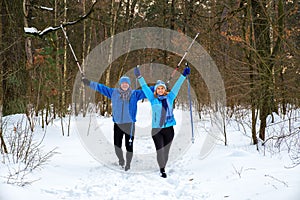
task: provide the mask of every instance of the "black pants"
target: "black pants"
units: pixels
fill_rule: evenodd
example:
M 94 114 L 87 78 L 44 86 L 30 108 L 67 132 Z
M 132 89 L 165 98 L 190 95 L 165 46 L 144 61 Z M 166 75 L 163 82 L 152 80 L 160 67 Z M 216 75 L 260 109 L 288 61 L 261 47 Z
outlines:
M 166 164 L 168 160 L 170 148 L 174 137 L 174 131 L 173 126 L 169 127 L 160 129 L 152 129 L 152 138 L 154 142 L 157 154 L 157 161 L 160 168 L 165 168 Z
M 124 159 L 123 155 L 122 146 L 123 135 L 125 135 L 125 144 L 127 152 L 126 153 L 126 165 L 130 166 L 131 161 L 133 156 L 133 144 L 135 128 L 135 124 L 133 123 L 118 124 L 114 123 L 114 140 L 115 152 L 118 158 L 120 163 L 124 163 Z M 132 134 L 132 141 L 130 144 L 130 134 Z

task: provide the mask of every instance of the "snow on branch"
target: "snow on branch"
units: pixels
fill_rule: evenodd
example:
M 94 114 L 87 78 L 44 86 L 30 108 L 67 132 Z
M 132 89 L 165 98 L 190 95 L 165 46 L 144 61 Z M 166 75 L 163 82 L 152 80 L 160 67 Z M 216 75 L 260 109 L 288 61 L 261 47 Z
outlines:
M 41 37 L 47 34 L 47 33 L 55 31 L 61 28 L 61 26 L 64 27 L 78 23 L 86 18 L 92 13 L 94 6 L 97 2 L 98 1 L 93 1 L 93 3 L 90 9 L 85 15 L 81 16 L 76 20 L 75 21 L 65 22 L 58 26 L 54 27 L 51 26 L 46 28 L 42 30 L 39 30 L 35 27 L 24 27 L 24 32 L 27 34 L 36 35 L 40 37 Z
M 43 10 L 52 11 L 55 9 L 49 7 L 41 6 L 39 7 Z
M 36 8 L 47 11 L 54 11 L 54 8 L 43 6 L 41 6 L 33 5 L 34 8 Z
M 30 34 L 37 35 L 41 36 L 47 33 L 48 32 L 54 31 L 60 28 L 61 27 L 48 27 L 41 31 L 37 30 L 37 28 L 33 27 L 24 27 L 24 29 L 25 33 Z

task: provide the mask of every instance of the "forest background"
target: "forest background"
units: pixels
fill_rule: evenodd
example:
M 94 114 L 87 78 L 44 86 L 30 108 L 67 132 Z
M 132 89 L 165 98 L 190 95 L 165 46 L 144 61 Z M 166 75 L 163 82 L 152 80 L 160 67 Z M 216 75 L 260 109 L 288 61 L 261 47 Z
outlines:
M 222 76 L 225 85 L 228 114 L 238 113 L 240 109 L 251 109 L 252 123 L 251 127 L 253 144 L 257 144 L 259 140 L 266 141 L 265 134 L 267 116 L 274 113 L 292 116 L 293 110 L 300 107 L 300 54 L 299 50 L 300 38 L 300 20 L 299 1 L 291 0 L 226 0 L 222 1 L 198 0 L 104 0 L 100 1 L 76 0 L 53 0 L 49 1 L 35 0 L 25 0 L 19 1 L 1 0 L 0 41 L 0 117 L 17 113 L 26 113 L 29 120 L 35 115 L 41 115 L 45 126 L 54 118 L 68 116 L 75 108 L 75 115 L 85 110 L 85 101 L 76 106 L 72 105 L 72 89 L 78 70 L 67 42 L 61 30 L 51 31 L 41 35 L 25 33 L 24 27 L 35 27 L 40 30 L 50 27 L 58 27 L 69 22 L 75 22 L 64 26 L 79 62 L 82 63 L 91 50 L 106 39 L 121 32 L 136 28 L 149 27 L 162 27 L 180 32 L 192 38 L 199 32 L 197 42 L 202 45 L 214 60 Z M 175 68 L 183 55 L 176 55 L 169 52 L 156 49 L 144 49 L 130 52 L 114 61 L 99 80 L 95 80 L 112 87 L 116 84 L 121 75 L 138 64 L 156 62 Z M 190 73 L 191 86 L 197 95 L 196 107 L 199 112 L 210 106 L 209 93 L 200 73 Z M 101 95 L 97 95 L 98 108 L 99 114 L 110 113 L 110 101 Z M 1 140 L 1 152 L 8 152 L 3 138 L 1 122 L 0 136 Z M 88 13 L 87 17 L 82 17 Z

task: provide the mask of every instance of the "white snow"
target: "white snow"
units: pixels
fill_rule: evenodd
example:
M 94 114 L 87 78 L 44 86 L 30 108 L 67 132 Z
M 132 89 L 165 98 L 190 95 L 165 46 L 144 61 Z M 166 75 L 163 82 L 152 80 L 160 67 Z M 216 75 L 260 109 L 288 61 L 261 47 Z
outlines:
M 45 32 L 53 30 L 57 30 L 59 28 L 55 27 L 57 28 L 52 27 L 48 27 L 46 28 L 39 33 L 39 35 L 43 35 Z
M 41 9 L 49 11 L 53 11 L 54 9 L 54 8 L 42 6 L 40 6 Z
M 26 33 L 39 33 L 39 31 L 34 27 L 24 27 L 25 34 Z
M 139 152 L 154 152 L 153 143 L 150 137 L 145 136 L 150 133 L 150 127 L 143 137 L 136 136 L 134 144 L 134 157 L 132 163 L 132 169 L 126 172 L 114 164 L 117 160 L 116 156 L 109 167 L 95 160 L 83 146 L 75 125 L 75 119 L 71 119 L 72 124 L 70 137 L 62 136 L 60 119 L 55 120 L 47 127 L 46 136 L 43 142 L 45 150 L 50 150 L 57 147 L 56 153 L 43 168 L 33 172 L 27 179 L 36 180 L 29 185 L 22 187 L 6 184 L 5 173 L 7 169 L 7 165 L 0 163 L 0 200 L 19 200 L 23 199 L 40 200 L 64 199 L 68 200 L 121 199 L 194 199 L 217 200 L 221 199 L 240 200 L 245 199 L 257 200 L 268 199 L 279 200 L 284 199 L 295 200 L 300 199 L 300 166 L 289 168 L 291 162 L 288 158 L 287 152 L 283 151 L 277 154 L 260 152 L 256 151 L 256 146 L 250 145 L 251 140 L 249 135 L 245 135 L 244 130 L 239 128 L 239 124 L 233 121 L 227 122 L 228 146 L 224 146 L 222 142 L 218 142 L 211 153 L 202 160 L 199 155 L 201 146 L 206 134 L 204 130 L 209 126 L 209 117 L 204 117 L 200 120 L 195 118 L 195 143 L 189 146 L 183 154 L 167 164 L 167 169 L 168 178 L 164 179 L 159 176 L 157 164 L 154 157 L 151 163 L 154 169 L 142 171 L 136 169 L 141 167 L 137 161 Z M 139 107 L 137 127 L 149 127 L 149 119 L 140 113 L 146 113 L 150 116 L 149 106 L 145 103 L 140 103 Z M 97 121 L 108 140 L 112 140 L 112 124 L 111 119 L 98 116 Z M 189 123 L 189 119 L 177 115 L 177 122 L 182 121 L 178 126 Z M 42 136 L 44 131 L 37 125 L 35 134 Z M 23 115 L 13 115 L 9 116 L 16 121 Z M 108 149 L 113 155 L 115 150 Z M 76 120 L 84 120 L 78 116 Z M 69 118 L 64 118 L 66 124 Z
M 44 29 L 41 31 L 40 32 L 37 28 L 33 27 L 24 27 L 24 32 L 30 34 L 37 34 L 42 35 L 49 31 L 54 31 L 60 28 L 61 27 L 55 27 L 49 26 L 51 27 L 48 27 Z

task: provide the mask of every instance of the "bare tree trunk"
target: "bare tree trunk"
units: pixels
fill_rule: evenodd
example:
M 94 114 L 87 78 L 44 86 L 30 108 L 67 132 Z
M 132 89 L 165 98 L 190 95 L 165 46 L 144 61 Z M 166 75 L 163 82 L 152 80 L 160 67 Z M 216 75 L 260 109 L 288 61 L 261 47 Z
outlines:
M 54 104 L 54 109 L 56 110 L 55 106 L 59 107 L 63 105 L 60 104 L 60 99 L 63 91 L 62 90 L 62 83 L 61 68 L 61 64 L 60 49 L 60 40 L 57 39 L 56 42 L 56 53 L 55 58 L 56 72 L 56 76 L 59 81 L 58 80 L 59 86 L 59 94 L 57 100 Z M 59 0 L 55 0 L 54 17 L 55 26 L 58 26 L 57 22 L 59 21 L 58 16 L 58 8 Z M 58 33 L 59 32 L 55 32 L 56 38 L 59 38 Z
M 0 152 L 8 153 L 7 149 L 3 136 L 3 127 L 2 118 L 3 100 L 3 69 L 1 61 L 0 63 Z M 2 44 L 2 29 L 3 31 L 2 22 L 2 18 L 0 18 L 0 44 Z M 2 60 L 2 57 L 0 53 L 0 60 Z M 3 8 L 2 4 L 1 7 L 2 8 Z M 2 15 L 2 11 L 1 9 L 1 13 Z
M 63 68 L 61 73 L 61 80 L 62 80 L 60 84 L 61 86 L 61 94 L 60 111 L 61 122 L 62 132 L 63 137 L 64 135 L 64 126 L 63 119 L 61 119 L 65 116 L 66 100 L 66 89 L 67 85 L 66 81 L 67 77 L 67 44 L 68 46 L 66 38 L 64 38 L 64 43 L 63 50 L 64 48 L 63 63 Z M 67 20 L 67 0 L 64 0 L 64 17 L 63 21 L 66 22 Z M 65 31 L 67 31 L 66 28 L 67 27 L 64 27 Z
M 256 134 L 256 130 L 257 114 L 256 110 L 257 106 L 256 93 L 255 88 L 255 84 L 256 64 L 254 58 L 254 54 L 251 49 L 245 49 L 245 53 L 248 60 L 250 73 L 249 77 L 250 81 L 250 94 L 251 114 L 251 130 L 253 143 L 254 145 L 258 143 L 258 140 Z M 246 12 L 245 16 L 246 16 L 244 24 L 244 39 L 247 44 L 250 48 L 252 46 L 255 48 L 254 28 L 253 25 L 252 9 L 251 5 L 250 0 L 248 0 L 247 6 L 245 12 Z
M 273 86 L 272 75 L 273 67 L 269 60 L 270 56 L 270 48 L 271 44 L 270 37 L 270 27 L 267 14 L 265 9 L 267 1 L 266 0 L 262 1 L 253 0 L 251 1 L 253 13 L 252 11 L 254 26 L 254 36 L 256 40 L 255 43 L 256 49 L 258 56 L 258 60 L 257 60 L 259 72 L 260 80 L 260 99 L 259 103 L 260 113 L 260 121 L 261 119 L 259 134 L 260 139 L 264 141 L 265 139 L 266 120 L 268 115 L 272 112 L 274 105 L 273 90 Z
M 110 50 L 108 59 L 108 63 L 110 63 L 107 69 L 106 68 L 105 77 L 105 85 L 110 86 L 110 76 L 112 64 L 113 51 L 114 45 L 115 26 L 117 15 L 116 17 L 116 12 L 114 9 L 114 0 L 111 0 L 111 15 L 112 19 L 111 20 L 110 33 L 111 39 Z M 108 104 L 109 104 L 108 101 L 109 101 L 107 97 L 104 97 L 104 99 L 103 103 L 105 106 L 106 108 L 106 110 L 109 114 L 111 111 L 110 105 L 109 107 Z
M 105 85 L 110 86 L 110 79 L 112 64 L 113 53 L 114 47 L 114 35 L 116 34 L 117 22 L 121 4 L 122 4 L 122 0 L 119 3 L 118 8 L 115 8 L 115 1 L 113 0 L 111 0 L 111 17 L 112 17 L 111 21 L 110 32 L 111 39 L 110 50 L 108 61 L 110 64 L 108 68 L 106 69 L 105 78 Z M 107 113 L 111 113 L 111 107 L 110 105 L 107 97 L 104 97 L 104 99 L 103 103 L 105 104 Z
M 131 6 L 129 20 L 128 24 L 129 28 L 127 30 L 131 29 L 133 27 L 133 23 L 134 17 L 135 9 L 137 2 L 137 0 L 133 0 Z
M 32 66 L 33 68 L 34 63 L 34 59 L 32 43 L 32 38 L 30 37 L 26 37 L 25 40 L 25 51 L 27 59 L 26 64 L 26 69 L 31 69 Z M 24 22 L 24 27 L 29 27 L 29 21 L 31 18 L 31 2 L 28 0 L 23 0 L 23 10 L 24 18 L 23 16 Z M 26 110 L 26 114 L 30 122 L 30 112 L 27 108 Z M 28 90 L 27 89 L 29 96 L 31 92 L 31 85 Z M 33 128 L 33 126 L 30 127 Z
M 82 51 L 82 63 L 84 63 L 85 63 L 85 59 L 88 53 L 90 52 L 91 48 L 93 32 L 93 21 L 90 22 L 89 29 L 87 28 L 88 26 L 86 21 L 84 19 L 83 24 L 83 32 Z M 87 115 L 86 114 L 87 109 L 86 96 L 86 91 L 84 86 L 83 83 L 80 89 L 81 92 L 80 93 L 82 97 L 82 102 L 83 116 Z M 84 0 L 82 5 L 83 9 L 83 13 L 86 13 L 86 3 Z M 85 65 L 83 64 L 82 67 L 83 72 L 85 72 Z
M 191 20 L 193 20 L 194 11 L 193 8 L 195 6 L 193 6 L 195 2 L 194 1 L 196 0 L 192 0 L 188 1 L 185 1 L 185 13 L 183 19 L 184 22 L 183 33 L 188 33 L 192 30 L 191 29 L 188 25 L 190 24 Z M 209 15 L 208 17 L 210 17 Z
M 25 50 L 27 58 L 27 63 L 30 67 L 34 64 L 33 63 L 32 41 L 31 37 L 26 37 L 25 42 Z M 29 27 L 28 19 L 32 18 L 31 17 L 30 14 L 30 6 L 31 8 L 30 1 L 28 0 L 23 0 L 23 4 L 24 22 L 24 27 Z
M 275 45 L 274 43 L 274 48 L 272 57 L 275 59 L 276 55 L 280 55 L 279 56 L 284 54 L 282 44 L 283 43 L 282 40 L 284 38 L 284 34 L 285 24 L 284 25 L 285 20 L 284 5 L 283 0 L 279 0 L 278 3 L 277 8 L 278 6 L 278 35 L 276 39 L 277 39 Z M 279 64 L 280 72 L 280 84 L 279 84 L 281 89 L 280 98 L 283 100 L 279 101 L 282 105 L 282 110 L 283 114 L 286 114 L 286 103 L 287 105 L 286 99 L 287 89 L 284 77 L 285 71 L 288 67 L 280 61 L 278 64 Z
M 0 150 L 1 154 L 2 152 L 7 153 L 8 153 L 8 152 L 3 136 L 3 128 L 2 123 L 3 125 L 2 120 L 2 110 L 3 106 L 2 102 L 2 98 L 1 96 L 0 103 L 0 148 L 1 146 Z
M 176 13 L 175 8 L 175 0 L 172 0 L 171 2 L 171 6 L 170 10 L 171 8 L 170 15 L 171 13 L 170 20 L 170 25 L 169 25 L 171 30 L 174 30 L 175 26 Z
M 267 12 L 269 17 L 269 31 L 270 47 L 269 45 L 270 51 L 270 52 L 271 57 L 274 51 L 274 42 L 275 44 L 274 32 L 275 10 L 274 0 L 268 0 L 267 4 L 268 6 L 266 9 Z M 271 79 L 272 81 L 270 90 L 271 94 L 271 99 L 274 101 L 276 101 L 275 96 L 275 83 L 276 85 L 275 70 L 274 61 L 270 61 L 271 71 Z M 278 107 L 274 104 L 273 103 L 271 110 L 271 111 L 276 112 L 277 109 L 275 108 Z
M 86 62 L 85 61 L 86 53 L 86 45 L 85 47 L 86 41 L 86 25 L 87 27 L 86 22 L 84 19 L 83 24 L 83 34 L 82 51 L 82 63 Z M 83 83 L 81 87 L 82 94 L 83 106 L 83 116 L 85 116 L 87 111 L 87 104 L 85 100 L 86 100 L 86 94 Z M 86 6 L 85 8 L 86 4 L 85 1 L 82 2 L 83 6 L 82 4 L 83 9 L 83 13 L 87 12 L 86 11 Z M 85 72 L 85 70 L 83 67 L 83 72 Z M 84 65 L 83 66 L 84 68 Z
M 126 4 L 126 9 L 124 21 L 124 26 L 123 24 L 124 29 L 123 29 L 124 31 L 129 30 L 132 28 L 133 24 L 135 9 L 137 2 L 137 0 L 133 0 L 131 3 L 131 1 L 127 1 Z M 130 33 L 128 47 L 126 55 L 124 59 L 123 64 L 122 66 L 119 66 L 120 70 L 119 69 L 118 77 L 120 77 L 124 72 L 124 67 L 128 60 L 129 56 L 129 55 L 131 51 L 130 46 L 131 48 L 131 35 Z
M 67 42 L 65 38 L 64 41 L 64 54 L 63 65 L 63 69 L 62 76 L 63 74 L 62 81 L 62 93 L 61 112 L 63 113 L 62 116 L 65 116 L 66 104 L 66 100 L 67 82 Z M 67 0 L 64 0 L 64 6 L 65 4 L 64 13 L 64 22 L 68 21 L 67 20 Z
M 125 12 L 125 16 L 123 22 L 124 23 L 123 26 L 124 27 L 123 31 L 124 31 L 129 29 L 129 25 L 128 21 L 129 23 L 130 9 L 130 2 L 131 1 L 127 0 L 126 5 Z

